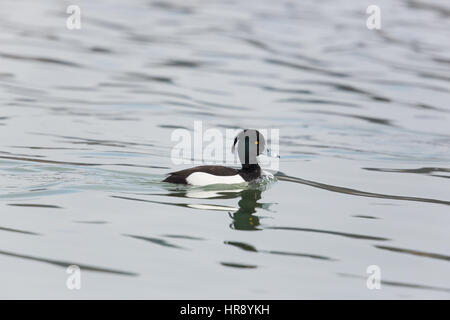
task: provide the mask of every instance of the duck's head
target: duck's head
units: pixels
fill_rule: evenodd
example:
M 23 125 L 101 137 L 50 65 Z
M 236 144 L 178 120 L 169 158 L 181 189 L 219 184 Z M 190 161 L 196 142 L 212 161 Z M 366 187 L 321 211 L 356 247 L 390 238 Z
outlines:
M 240 161 L 243 166 L 254 165 L 258 165 L 257 156 L 263 153 L 266 148 L 266 144 L 264 136 L 258 131 L 253 129 L 245 129 L 235 137 L 232 149 L 233 154 L 237 148 Z

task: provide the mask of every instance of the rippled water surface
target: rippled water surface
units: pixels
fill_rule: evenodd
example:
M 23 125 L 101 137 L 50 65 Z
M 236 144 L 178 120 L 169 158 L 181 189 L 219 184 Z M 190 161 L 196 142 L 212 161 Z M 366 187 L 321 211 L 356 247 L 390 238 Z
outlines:
M 11 1 L 0 3 L 0 298 L 288 298 L 450 298 L 450 187 L 450 4 L 443 0 L 377 1 L 383 15 L 380 32 L 366 29 L 366 4 L 353 1 L 76 1 L 81 8 L 82 30 L 66 29 L 67 1 Z M 202 120 L 204 128 L 279 128 L 281 160 L 276 179 L 262 186 L 221 190 L 214 188 L 179 188 L 161 182 L 166 173 L 186 167 L 173 164 L 171 134 L 175 128 L 193 129 L 194 121 Z M 67 266 L 74 264 L 82 269 L 82 289 L 73 291 L 66 289 Z M 381 290 L 367 290 L 367 269 L 371 264 L 381 267 Z

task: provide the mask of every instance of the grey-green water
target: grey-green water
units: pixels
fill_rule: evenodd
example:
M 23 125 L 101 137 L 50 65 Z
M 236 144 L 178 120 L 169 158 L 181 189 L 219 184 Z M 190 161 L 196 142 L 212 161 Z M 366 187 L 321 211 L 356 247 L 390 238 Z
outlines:
M 203 298 L 263 299 L 324 298 L 450 298 L 450 200 L 449 193 L 450 129 L 450 7 L 446 1 L 380 1 L 383 28 L 376 32 L 366 29 L 366 4 L 352 1 L 80 1 L 82 29 L 66 29 L 66 1 L 1 1 L 0 8 L 0 298 Z M 280 128 L 280 162 L 276 180 L 262 186 L 230 190 L 179 188 L 160 182 L 167 172 L 184 168 L 171 163 L 171 132 L 176 128 L 192 129 L 198 119 L 207 128 Z M 67 266 L 74 264 L 81 267 L 81 290 L 66 289 Z M 381 290 L 368 290 L 366 267 L 377 264 L 381 271 Z

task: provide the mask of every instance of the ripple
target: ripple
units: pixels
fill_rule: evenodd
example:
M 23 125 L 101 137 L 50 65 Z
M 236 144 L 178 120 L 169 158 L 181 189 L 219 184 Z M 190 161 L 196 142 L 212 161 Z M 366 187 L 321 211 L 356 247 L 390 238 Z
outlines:
M 176 239 L 180 239 L 195 240 L 205 240 L 204 238 L 191 236 L 186 235 L 182 235 L 170 234 L 168 235 L 164 235 L 164 237 L 172 238 Z
M 349 188 L 331 185 L 303 179 L 295 177 L 285 175 L 282 173 L 278 173 L 276 176 L 278 180 L 291 182 L 298 183 L 330 191 L 335 192 L 357 196 L 378 198 L 387 199 L 408 201 L 412 201 L 430 203 L 446 205 L 450 205 L 450 201 L 436 199 L 416 197 L 406 196 L 401 196 L 384 194 L 367 192 Z
M 386 280 L 380 280 L 380 283 L 384 285 L 399 287 L 415 289 L 431 290 L 434 291 L 449 292 L 450 294 L 450 288 L 438 287 L 413 283 L 401 282 Z M 338 273 L 338 275 L 343 277 L 360 279 L 366 281 L 367 277 L 352 274 L 344 273 Z
M 22 55 L 15 54 L 1 53 L 0 51 L 0 57 L 11 59 L 27 61 L 44 63 L 60 65 L 64 66 L 75 67 L 79 68 L 82 66 L 80 64 L 68 61 L 53 58 L 43 57 L 26 56 Z
M 136 235 L 124 234 L 124 236 L 130 237 L 136 239 L 143 240 L 155 244 L 166 247 L 180 249 L 185 249 L 185 248 L 172 244 L 162 239 L 155 238 L 149 237 L 140 236 Z
M 14 257 L 22 259 L 45 263 L 65 268 L 69 267 L 71 265 L 76 265 L 83 271 L 88 271 L 106 273 L 127 276 L 138 276 L 138 274 L 136 273 L 107 268 L 100 267 L 96 266 L 81 264 L 76 262 L 72 262 L 57 260 L 49 259 L 16 253 L 7 251 L 0 250 L 0 255 L 6 255 L 4 256 Z
M 29 231 L 22 230 L 16 229 L 11 228 L 3 227 L 0 226 L 0 231 L 2 231 L 18 233 L 30 235 L 39 235 L 41 234 L 37 233 Z
M 393 173 L 406 173 L 423 174 L 435 177 L 446 178 L 450 178 L 450 175 L 444 175 L 434 174 L 435 172 L 450 173 L 450 169 L 448 168 L 432 167 L 421 167 L 423 168 L 401 169 L 379 168 L 362 168 L 362 169 L 370 171 L 382 172 Z
M 26 207 L 43 208 L 61 209 L 62 209 L 62 207 L 54 205 L 38 204 L 29 204 L 19 203 L 16 203 L 12 204 L 7 204 L 10 206 Z
M 277 255 L 290 256 L 296 257 L 309 258 L 319 260 L 335 260 L 331 258 L 326 256 L 304 253 L 290 252 L 274 250 L 258 250 L 254 247 L 248 244 L 242 242 L 230 241 L 225 241 L 224 243 L 241 249 L 245 251 L 254 252 L 265 253 Z
M 400 248 L 385 246 L 375 245 L 376 248 L 395 252 L 408 254 L 427 258 L 437 259 L 441 260 L 450 261 L 450 256 L 442 255 L 443 254 L 432 253 L 421 251 L 409 249 Z
M 264 228 L 266 229 L 279 230 L 292 231 L 309 232 L 316 233 L 320 233 L 340 236 L 357 239 L 366 240 L 386 241 L 390 241 L 390 239 L 382 237 L 373 236 L 358 234 L 342 232 L 327 230 L 308 228 L 291 227 L 275 226 L 268 226 Z
M 334 77 L 342 78 L 349 77 L 350 75 L 343 72 L 338 72 L 334 71 L 311 66 L 309 65 L 304 65 L 297 63 L 290 62 L 277 59 L 273 59 L 271 58 L 269 59 L 265 59 L 265 62 L 272 64 L 291 68 L 296 69 L 313 72 L 314 73 L 322 74 Z
M 310 113 L 323 114 L 337 116 L 345 117 L 350 118 L 362 120 L 372 123 L 389 126 L 394 126 L 394 125 L 391 120 L 386 119 L 367 116 L 353 114 L 349 114 L 336 112 L 317 110 L 303 110 L 300 112 L 306 113 Z
M 257 265 L 253 265 L 240 263 L 226 262 L 221 262 L 220 264 L 226 267 L 236 268 L 241 269 L 254 269 L 258 267 Z

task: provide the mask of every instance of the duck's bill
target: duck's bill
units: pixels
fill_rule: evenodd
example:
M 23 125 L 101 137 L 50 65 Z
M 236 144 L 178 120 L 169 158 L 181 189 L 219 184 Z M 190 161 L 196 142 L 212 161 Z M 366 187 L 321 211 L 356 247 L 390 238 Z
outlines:
M 265 152 L 259 155 L 258 158 L 260 165 L 267 168 L 277 169 L 279 167 L 279 163 L 280 155 L 273 152 L 269 149 L 266 149 Z
M 270 158 L 280 158 L 280 155 L 276 153 L 272 152 L 273 151 L 269 148 L 266 148 L 266 150 L 265 155 Z

